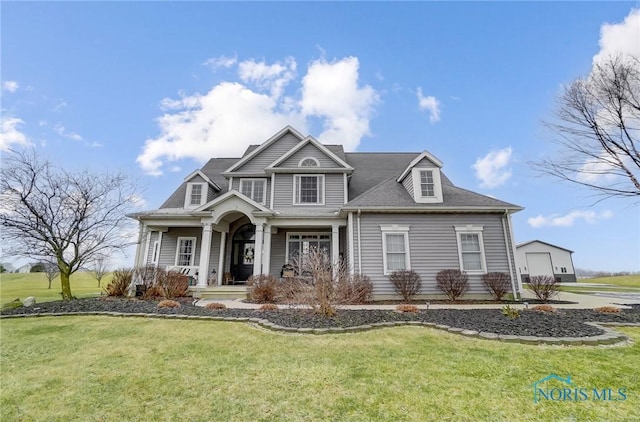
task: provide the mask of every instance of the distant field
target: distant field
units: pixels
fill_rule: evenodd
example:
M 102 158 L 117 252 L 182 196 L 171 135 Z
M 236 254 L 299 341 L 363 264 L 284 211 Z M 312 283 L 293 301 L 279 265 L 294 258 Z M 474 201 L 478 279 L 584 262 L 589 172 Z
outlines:
M 606 284 L 608 285 L 626 287 L 636 287 L 640 288 L 640 275 L 632 275 L 628 276 L 605 277 L 595 278 L 579 279 L 577 284 L 582 283 Z
M 52 282 L 51 289 L 48 289 L 48 282 L 44 273 L 8 274 L 4 273 L 0 275 L 0 302 L 3 304 L 11 301 L 17 298 L 23 300 L 27 297 L 32 296 L 36 297 L 36 302 L 47 302 L 61 299 L 61 291 L 60 278 L 56 277 Z M 72 294 L 79 298 L 84 297 L 99 296 L 102 288 L 97 286 L 97 281 L 90 272 L 79 272 L 72 275 L 70 281 Z M 102 280 L 102 287 L 111 280 L 111 274 L 107 274 Z

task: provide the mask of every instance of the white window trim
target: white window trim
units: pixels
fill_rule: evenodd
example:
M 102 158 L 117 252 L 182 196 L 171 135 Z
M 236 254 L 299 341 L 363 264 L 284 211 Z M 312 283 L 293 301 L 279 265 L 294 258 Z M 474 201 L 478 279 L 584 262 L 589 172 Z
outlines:
M 203 182 L 189 182 L 187 185 L 184 208 L 196 208 L 206 203 L 207 202 L 208 188 L 207 183 Z M 194 185 L 200 185 L 202 188 L 201 200 L 199 204 L 191 204 L 191 200 L 192 190 Z
M 314 157 L 303 157 L 298 163 L 298 167 L 306 168 L 310 167 L 314 167 L 314 166 L 302 166 L 302 163 L 306 160 L 311 160 L 315 162 L 315 168 L 316 167 L 320 167 L 320 164 L 318 159 Z
M 411 269 L 411 265 L 409 241 L 409 232 L 410 226 L 405 226 L 393 225 L 391 226 L 380 226 L 382 238 L 383 266 L 383 274 L 387 276 L 393 273 L 396 270 L 389 270 L 387 260 L 387 244 L 386 239 L 387 235 L 391 234 L 396 235 L 403 235 L 405 244 L 405 270 L 410 271 Z
M 477 226 L 467 225 L 465 226 L 454 226 L 456 232 L 459 260 L 460 271 L 466 272 L 468 274 L 487 274 L 487 268 L 485 250 L 483 239 L 483 226 Z M 464 270 L 461 236 L 463 234 L 473 234 L 478 235 L 479 244 L 480 248 L 481 262 L 482 270 Z
M 440 169 L 435 167 L 431 168 L 412 168 L 412 177 L 414 196 L 414 200 L 418 203 L 443 203 L 442 187 L 440 173 Z M 422 197 L 420 171 L 432 171 L 434 186 L 434 196 L 430 197 Z
M 175 264 L 175 266 L 179 266 L 178 262 L 179 262 L 180 243 L 184 240 L 192 240 L 193 242 L 193 250 L 191 254 L 190 261 L 188 266 L 192 266 L 194 265 L 196 250 L 196 241 L 197 241 L 196 237 L 178 237 L 176 245 Z
M 252 182 L 252 193 L 252 195 L 254 190 L 255 185 L 253 182 L 258 181 L 262 181 L 264 184 L 263 189 L 263 193 L 262 195 L 263 201 L 260 202 L 256 201 L 262 205 L 266 205 L 267 180 L 268 179 L 262 178 L 240 178 L 239 187 L 239 192 L 242 193 L 242 185 L 244 181 Z M 255 200 L 250 194 L 249 198 L 255 201 Z
M 152 264 L 157 265 L 159 261 L 160 249 L 159 251 L 160 244 L 158 240 L 156 240 L 153 245 L 152 252 L 151 260 Z
M 329 236 L 328 240 L 330 245 L 329 253 L 331 253 L 332 243 L 331 232 L 285 232 L 285 259 L 288 264 L 289 256 L 289 252 L 290 237 L 291 235 L 302 236 L 306 235 L 317 236 L 326 235 L 324 236 Z
M 323 174 L 293 174 L 293 199 L 292 204 L 302 206 L 325 206 L 325 190 L 326 192 L 325 175 Z M 321 192 L 322 202 L 312 203 L 297 202 L 296 198 L 301 196 L 298 193 L 298 177 L 316 177 L 321 178 L 322 182 L 322 187 Z

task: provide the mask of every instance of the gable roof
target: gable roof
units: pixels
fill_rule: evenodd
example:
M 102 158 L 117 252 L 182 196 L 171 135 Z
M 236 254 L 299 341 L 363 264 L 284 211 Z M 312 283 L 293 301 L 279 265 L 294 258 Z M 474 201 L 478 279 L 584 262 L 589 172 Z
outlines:
M 409 164 L 401 174 L 397 180 L 398 182 L 402 182 L 402 181 L 420 161 L 425 158 L 429 160 L 439 168 L 442 168 L 443 163 L 437 158 L 425 150 L 413 160 Z
M 213 206 L 217 205 L 226 201 L 231 198 L 236 197 L 247 203 L 252 206 L 258 211 L 268 213 L 272 213 L 272 211 L 264 206 L 260 204 L 243 194 L 235 190 L 231 190 L 201 206 L 195 209 L 195 212 L 204 211 Z
M 234 171 L 249 161 L 257 155 L 286 134 L 290 133 L 295 136 L 301 140 L 305 137 L 292 127 L 288 124 L 287 126 L 275 134 L 266 141 L 250 151 L 243 156 L 243 157 L 230 167 L 223 172 L 225 173 L 229 173 Z
M 280 164 L 293 155 L 305 146 L 310 144 L 314 146 L 329 158 L 342 167 L 347 170 L 353 170 L 353 168 L 343 160 L 322 144 L 318 142 L 314 137 L 308 136 L 303 140 L 269 165 L 266 169 L 273 169 Z
M 188 182 L 196 176 L 198 176 L 198 175 L 202 178 L 209 184 L 219 191 L 221 191 L 221 187 L 210 179 L 207 175 L 206 175 L 200 170 L 196 170 L 193 172 L 184 179 L 185 182 Z
M 572 253 L 574 253 L 574 251 L 556 245 L 550 244 L 550 243 L 538 240 L 532 240 L 530 241 L 524 242 L 516 244 L 516 248 L 518 248 L 526 246 L 533 243 L 538 243 L 555 248 L 566 251 Z

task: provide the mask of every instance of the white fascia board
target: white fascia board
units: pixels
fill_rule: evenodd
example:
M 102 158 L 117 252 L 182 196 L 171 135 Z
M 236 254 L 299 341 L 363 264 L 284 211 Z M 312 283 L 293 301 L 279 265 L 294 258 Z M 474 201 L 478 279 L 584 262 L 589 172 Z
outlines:
M 322 152 L 339 165 L 344 168 L 340 170 L 354 170 L 351 166 L 338 157 L 322 144 L 309 135 L 303 141 L 299 143 L 291 149 L 268 166 L 265 168 L 272 169 L 281 163 L 294 154 L 306 145 L 311 144 L 315 146 Z
M 192 172 L 192 173 L 185 177 L 184 182 L 188 182 L 192 179 L 197 175 L 201 176 L 204 180 L 215 188 L 219 191 L 221 191 L 221 187 L 214 182 L 200 170 L 199 169 Z
M 267 213 L 272 213 L 272 211 L 248 197 L 239 192 L 235 190 L 231 190 L 209 202 L 201 206 L 195 210 L 196 212 L 200 211 L 204 211 L 208 208 L 219 204 L 225 201 L 231 197 L 236 197 L 246 202 L 258 210 Z
M 230 173 L 252 159 L 253 158 L 270 145 L 283 136 L 288 132 L 292 133 L 295 136 L 301 140 L 305 137 L 292 127 L 289 124 L 268 139 L 244 157 L 223 172 L 223 174 Z
M 443 164 L 439 159 L 427 151 L 425 150 L 420 154 L 413 160 L 409 164 L 397 180 L 397 182 L 402 182 L 403 179 L 410 173 L 412 168 L 424 158 L 426 158 L 430 161 L 434 163 L 438 168 L 442 168 Z

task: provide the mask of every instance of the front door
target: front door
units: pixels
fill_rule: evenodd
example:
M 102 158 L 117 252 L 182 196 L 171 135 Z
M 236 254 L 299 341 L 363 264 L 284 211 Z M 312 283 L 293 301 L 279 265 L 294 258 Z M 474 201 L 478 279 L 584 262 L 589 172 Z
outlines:
M 233 239 L 232 260 L 231 271 L 236 281 L 246 281 L 253 273 L 255 254 L 255 226 L 250 223 L 239 228 L 234 235 Z

